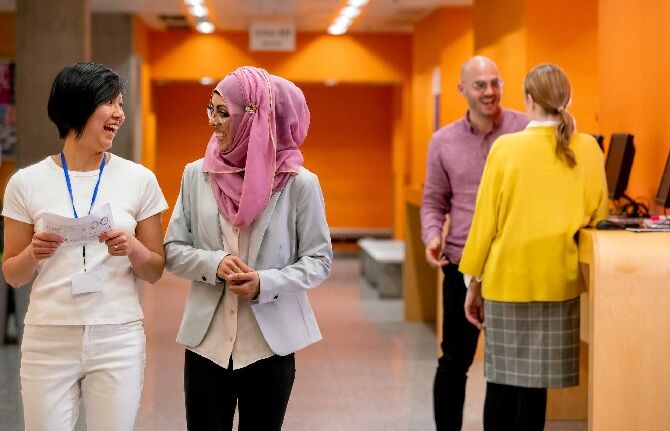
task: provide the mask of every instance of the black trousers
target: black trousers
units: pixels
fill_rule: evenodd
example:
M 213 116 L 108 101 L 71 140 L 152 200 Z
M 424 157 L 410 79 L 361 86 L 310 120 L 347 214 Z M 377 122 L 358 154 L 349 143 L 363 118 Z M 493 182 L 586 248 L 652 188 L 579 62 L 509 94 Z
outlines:
M 499 384 L 488 382 L 484 410 L 484 431 L 540 431 L 544 430 L 547 396 L 547 388 L 529 388 Z
M 232 358 L 227 369 L 189 350 L 185 352 L 184 383 L 187 427 L 188 431 L 232 431 L 233 419 L 236 405 L 238 405 L 240 431 L 280 431 L 295 377 L 295 357 L 293 353 L 287 356 L 273 356 L 237 370 L 232 369 Z
M 480 331 L 465 318 L 464 307 L 466 292 L 462 274 L 458 270 L 458 266 L 451 263 L 443 267 L 444 276 L 443 291 L 443 315 L 441 348 L 443 353 L 439 359 L 433 388 L 434 402 L 434 414 L 437 431 L 456 431 L 461 430 L 467 377 L 467 372 L 473 360 Z

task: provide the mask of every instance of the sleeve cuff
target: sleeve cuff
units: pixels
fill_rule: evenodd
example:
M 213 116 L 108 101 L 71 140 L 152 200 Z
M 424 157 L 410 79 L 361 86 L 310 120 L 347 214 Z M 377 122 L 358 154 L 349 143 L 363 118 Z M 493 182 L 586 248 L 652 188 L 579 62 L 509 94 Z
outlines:
M 481 283 L 482 279 L 481 277 L 475 277 L 471 275 L 467 274 L 463 274 L 464 283 L 466 287 L 467 288 L 468 288 L 472 280 L 474 279 L 476 282 Z
M 218 277 L 217 272 L 219 263 L 227 256 L 230 254 L 222 250 L 214 252 L 211 259 L 210 270 L 208 271 L 204 271 L 199 281 L 200 281 L 214 285 L 218 283 L 225 282 L 225 280 L 222 280 Z
M 273 286 L 271 272 L 274 271 L 279 271 L 275 269 L 276 270 L 261 270 L 257 271 L 259 275 L 260 291 L 257 298 L 253 299 L 251 303 L 257 304 L 261 304 L 273 301 L 279 299 L 278 292 L 278 287 L 274 285 Z

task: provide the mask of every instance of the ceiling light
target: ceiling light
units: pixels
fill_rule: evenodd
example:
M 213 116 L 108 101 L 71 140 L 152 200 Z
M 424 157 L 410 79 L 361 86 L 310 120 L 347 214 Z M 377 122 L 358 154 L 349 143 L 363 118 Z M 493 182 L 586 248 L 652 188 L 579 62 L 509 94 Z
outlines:
M 210 85 L 214 84 L 215 80 L 211 77 L 203 77 L 198 81 L 203 85 Z
M 203 17 L 207 16 L 209 10 L 205 7 L 200 5 L 194 5 L 189 8 L 190 13 L 194 16 L 197 17 Z
M 359 15 L 361 11 L 358 7 L 350 6 L 346 6 L 341 10 L 340 15 L 349 19 L 353 19 Z
M 347 32 L 348 26 L 345 26 L 336 24 L 332 24 L 332 25 L 328 27 L 328 33 L 332 35 L 341 35 Z
M 348 0 L 348 5 L 355 7 L 361 8 L 363 6 L 367 4 L 369 0 Z
M 211 22 L 204 21 L 197 24 L 196 25 L 196 30 L 201 33 L 211 33 L 214 31 L 215 27 Z
M 341 15 L 337 17 L 333 23 L 333 25 L 346 27 L 348 28 L 349 27 L 351 23 L 351 19 Z
M 202 6 L 204 2 L 204 0 L 184 0 L 185 4 L 188 6 Z

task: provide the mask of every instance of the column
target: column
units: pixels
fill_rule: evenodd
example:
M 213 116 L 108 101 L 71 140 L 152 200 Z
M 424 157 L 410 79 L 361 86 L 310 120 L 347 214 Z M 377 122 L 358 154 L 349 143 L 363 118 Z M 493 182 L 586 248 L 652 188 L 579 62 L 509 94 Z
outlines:
M 17 168 L 24 167 L 61 150 L 62 146 L 56 127 L 49 119 L 47 113 L 47 104 L 53 79 L 58 71 L 66 65 L 90 59 L 90 9 L 88 0 L 60 0 L 56 2 L 47 2 L 39 0 L 20 0 L 16 6 L 17 32 L 16 77 Z

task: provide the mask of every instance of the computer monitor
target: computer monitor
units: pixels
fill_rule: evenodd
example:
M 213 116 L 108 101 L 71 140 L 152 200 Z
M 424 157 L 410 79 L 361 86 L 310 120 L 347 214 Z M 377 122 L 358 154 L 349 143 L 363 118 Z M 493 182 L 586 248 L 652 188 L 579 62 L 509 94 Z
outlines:
M 634 137 L 630 134 L 612 134 L 606 160 L 605 168 L 609 193 L 609 197 L 616 200 L 623 197 L 628 184 L 629 177 L 632 166 L 635 153 L 635 148 L 633 143 Z
M 657 194 L 656 199 L 657 203 L 665 208 L 670 208 L 670 154 L 669 154 L 666 162 L 664 171 L 661 180 Z
M 604 136 L 601 134 L 592 134 L 592 135 L 596 140 L 602 152 L 603 151 L 604 153 Z

